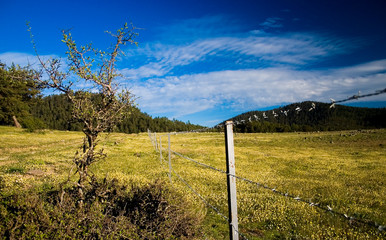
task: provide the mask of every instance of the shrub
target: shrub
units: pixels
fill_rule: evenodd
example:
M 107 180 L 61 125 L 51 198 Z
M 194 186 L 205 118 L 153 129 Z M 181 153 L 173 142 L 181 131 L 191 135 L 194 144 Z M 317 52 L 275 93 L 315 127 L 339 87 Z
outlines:
M 25 172 L 25 169 L 23 167 L 17 166 L 11 166 L 13 167 L 9 167 L 6 171 L 6 173 L 12 173 L 10 174 L 15 173 L 21 173 L 21 174 Z
M 25 127 L 29 132 L 33 132 L 37 130 L 45 129 L 46 127 L 45 123 L 41 120 L 37 118 L 33 117 L 27 117 L 21 120 L 23 122 L 21 123 L 24 129 Z
M 93 179 L 92 183 L 86 192 L 86 198 L 81 208 L 78 204 L 79 200 L 76 187 L 67 188 L 63 191 L 52 189 L 42 192 L 32 191 L 9 196 L 0 196 L 0 219 L 4 219 L 0 223 L 0 235 L 8 239 L 191 239 L 197 237 L 200 217 L 187 212 L 187 203 L 182 196 L 175 196 L 175 192 L 165 187 L 164 183 L 158 181 L 143 187 L 132 187 L 130 191 L 115 180 L 110 181 Z

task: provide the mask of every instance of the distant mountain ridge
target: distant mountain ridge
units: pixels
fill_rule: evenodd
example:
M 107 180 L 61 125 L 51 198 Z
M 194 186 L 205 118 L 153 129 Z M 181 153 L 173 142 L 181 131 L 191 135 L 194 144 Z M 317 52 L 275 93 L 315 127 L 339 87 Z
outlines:
M 305 101 L 306 102 L 296 103 L 266 111 L 252 111 L 241 114 L 230 119 L 235 122 L 235 132 L 278 132 L 301 131 L 325 131 L 342 130 L 363 129 L 386 128 L 386 108 L 375 108 L 353 107 L 341 105 L 333 105 L 319 102 Z

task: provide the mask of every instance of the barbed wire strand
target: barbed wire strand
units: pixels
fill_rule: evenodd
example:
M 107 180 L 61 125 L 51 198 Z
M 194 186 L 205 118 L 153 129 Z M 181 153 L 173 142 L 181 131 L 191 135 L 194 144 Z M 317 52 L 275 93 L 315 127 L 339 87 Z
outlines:
M 354 222 L 359 222 L 363 224 L 367 225 L 371 227 L 375 227 L 380 231 L 384 231 L 385 227 L 385 226 L 379 224 L 374 221 L 370 220 L 362 219 L 351 216 L 342 213 L 334 210 L 329 205 L 323 206 L 318 203 L 313 203 L 312 201 L 301 198 L 298 196 L 292 195 L 287 192 L 286 193 L 276 190 L 276 188 L 272 188 L 266 185 L 262 185 L 262 184 L 242 177 L 231 174 L 227 174 L 234 177 L 240 180 L 246 181 L 246 182 L 257 185 L 258 187 L 262 187 L 266 189 L 270 190 L 274 193 L 289 198 L 305 203 L 309 204 L 309 206 L 314 207 L 316 207 L 327 212 L 329 212 L 338 216 L 342 217 L 347 220 L 349 220 L 350 225 Z
M 222 213 L 214 206 L 211 204 L 203 197 L 196 191 L 172 168 L 171 168 L 173 173 L 192 191 L 195 195 L 199 197 L 204 204 L 211 208 L 226 221 L 227 221 L 237 233 L 245 239 L 248 240 L 248 238 L 234 227 L 234 226 L 230 221 L 228 217 L 227 217 Z
M 255 115 L 247 117 L 249 118 L 247 119 L 235 120 L 234 121 L 233 125 L 235 126 L 242 125 L 248 122 L 250 122 L 268 119 L 270 117 L 267 115 L 270 111 L 272 113 L 271 116 L 275 117 L 275 118 L 279 116 L 279 111 L 277 114 L 274 109 L 269 111 L 264 111 L 259 114 L 260 116 Z M 358 99 L 382 94 L 386 93 L 386 88 L 384 89 L 375 91 L 375 92 L 362 95 L 361 95 L 359 91 L 358 94 L 354 94 L 354 95 L 345 99 L 339 100 L 335 100 L 331 98 L 330 99 L 331 103 L 330 108 L 334 108 L 336 107 L 335 103 L 340 103 Z M 294 109 L 281 110 L 280 113 L 286 116 L 288 116 L 288 112 L 290 111 L 294 111 L 298 112 L 303 111 L 305 111 L 298 106 L 293 110 Z M 316 105 L 312 102 L 310 107 L 308 109 L 309 112 L 314 110 L 316 109 Z M 214 128 L 221 128 L 224 126 L 225 122 L 225 121 L 213 127 Z
M 332 99 L 330 100 L 334 103 L 339 103 L 357 99 L 367 97 L 378 95 L 385 93 L 386 93 L 386 88 L 382 90 L 378 90 L 373 93 L 365 94 L 366 95 L 361 95 L 359 91 L 357 95 L 354 95 L 345 99 L 336 101 Z
M 192 192 L 202 200 L 205 204 L 206 205 L 211 208 L 225 220 L 229 222 L 229 218 L 227 217 L 219 211 L 216 207 L 211 204 L 203 197 L 188 184 L 174 169 L 175 168 L 172 168 L 172 172 L 189 188 Z
M 173 172 L 186 186 L 204 202 L 204 204 L 211 208 L 218 214 L 225 219 L 240 236 L 247 240 L 249 239 L 242 233 L 236 229 L 234 225 L 230 223 L 230 220 L 215 207 L 208 202 L 183 179 L 173 168 L 171 168 Z M 208 165 L 202 164 L 202 166 L 208 167 L 214 170 L 216 170 L 225 173 L 224 171 L 214 168 Z M 181 157 L 185 158 L 183 155 L 173 151 L 170 151 L 173 153 Z M 168 163 L 166 160 L 165 161 L 162 155 L 161 158 L 162 162 L 167 163 Z M 194 160 L 189 158 L 188 160 L 190 160 L 198 164 L 200 164 L 200 163 Z M 160 147 L 159 151 L 163 151 L 164 147 Z M 168 169 L 166 167 L 161 164 L 161 165 L 164 169 Z
M 335 108 L 335 104 L 359 99 L 359 98 L 363 98 L 382 94 L 386 93 L 386 88 L 381 90 L 376 90 L 375 92 L 362 95 L 361 95 L 359 91 L 358 94 L 354 94 L 354 95 L 345 99 L 339 100 L 335 100 L 331 98 L 330 99 L 331 103 L 330 108 Z M 160 135 L 163 136 L 170 134 L 174 135 L 192 133 L 198 133 L 212 130 L 216 128 L 221 128 L 225 125 L 225 121 L 219 124 L 218 124 L 213 127 L 209 127 L 187 131 L 175 132 L 171 132 L 166 134 Z M 236 121 L 232 124 L 235 126 L 243 124 L 246 122 L 251 122 L 253 121 L 251 116 L 247 119 L 243 119 L 239 121 Z M 268 118 L 269 117 L 265 113 L 270 111 L 263 111 L 262 114 L 261 119 L 263 120 Z M 307 110 L 310 111 L 317 109 L 315 103 L 311 103 L 311 107 Z M 302 111 L 301 107 L 296 107 L 294 111 L 298 112 Z M 260 116 L 254 115 L 254 120 L 256 121 L 260 120 Z M 285 111 L 280 112 L 286 116 L 287 116 L 289 110 L 283 110 Z M 273 109 L 272 114 L 275 118 L 279 116 L 277 112 L 276 114 Z M 152 142 L 154 145 L 154 142 L 152 138 Z M 150 133 L 149 136 L 150 138 Z
M 270 187 L 243 177 L 231 174 L 224 171 L 205 164 L 192 159 L 174 151 L 170 151 L 173 153 L 185 159 L 193 162 L 203 167 L 234 177 L 237 179 L 250 183 L 271 191 L 276 194 L 302 202 L 308 204 L 312 207 L 314 206 L 325 211 L 342 217 L 350 221 L 350 224 L 356 221 L 361 223 L 372 227 L 376 227 L 379 231 L 383 231 L 385 228 L 385 226 L 379 224 L 374 221 L 356 218 L 340 212 L 333 210 L 329 205 L 323 206 L 318 203 L 313 202 L 291 194 L 287 192 L 286 193 L 279 191 L 275 188 Z
M 372 227 L 376 227 L 381 233 L 386 227 L 377 223 L 377 222 L 370 220 L 361 219 L 341 213 L 332 209 L 329 205 L 323 206 L 318 203 L 314 203 L 308 200 L 306 200 L 297 196 L 292 195 L 288 193 L 281 192 L 276 189 L 248 179 L 236 175 L 230 174 L 222 170 L 216 168 L 212 166 L 199 162 L 183 155 L 177 152 L 171 150 L 171 152 L 180 157 L 195 163 L 203 167 L 225 174 L 236 178 L 237 179 L 247 182 L 271 191 L 282 196 L 296 200 L 300 202 L 306 203 L 313 207 L 314 206 L 320 209 L 331 213 L 344 218 L 344 219 L 349 220 L 350 224 L 356 221 L 361 223 Z M 386 92 L 386 87 L 385 89 L 372 94 L 362 95 L 362 97 L 377 95 Z M 347 99 L 341 100 L 339 101 L 341 102 L 350 100 L 355 99 L 354 96 Z M 172 167 L 173 172 L 186 184 L 187 184 L 174 170 Z M 196 192 L 189 186 L 192 191 Z M 199 198 L 203 199 L 207 203 L 202 197 Z M 178 134 L 177 132 L 173 134 Z
M 170 151 L 176 155 L 180 156 L 180 157 L 193 162 L 204 167 L 211 169 L 215 171 L 217 171 L 224 174 L 227 174 L 227 172 L 205 164 L 192 159 L 188 157 L 184 156 L 181 154 L 177 152 L 173 151 Z

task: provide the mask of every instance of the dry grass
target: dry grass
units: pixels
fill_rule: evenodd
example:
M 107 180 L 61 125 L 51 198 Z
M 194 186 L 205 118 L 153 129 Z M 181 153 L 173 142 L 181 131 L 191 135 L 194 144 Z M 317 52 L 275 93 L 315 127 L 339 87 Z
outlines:
M 386 130 L 306 133 L 235 134 L 236 174 L 284 192 L 318 203 L 331 206 L 334 210 L 358 218 L 369 219 L 382 225 L 386 225 L 386 169 Z M 303 203 L 277 195 L 269 191 L 238 180 L 238 201 L 240 230 L 251 239 L 295 238 L 300 239 L 379 239 L 385 238 L 385 233 L 356 223 L 351 224 L 346 220 Z M 66 178 L 72 166 L 72 157 L 82 142 L 82 134 L 74 132 L 46 131 L 42 133 L 29 133 L 9 127 L 0 127 L 0 175 L 7 180 L 7 185 L 16 191 L 43 182 L 58 182 Z M 159 154 L 152 146 L 147 134 L 115 134 L 103 135 L 99 147 L 105 148 L 109 158 L 93 165 L 91 171 L 101 177 L 117 178 L 122 183 L 133 183 L 144 185 L 158 179 L 167 180 L 168 167 L 166 163 L 161 168 Z M 173 155 L 172 160 L 173 168 L 206 199 L 227 216 L 227 206 L 226 181 L 224 175 L 202 167 Z M 225 158 L 224 135 L 220 133 L 194 133 L 171 136 L 171 145 L 173 150 L 203 163 L 225 170 Z M 204 206 L 204 204 L 173 175 L 172 184 L 194 207 L 190 210 L 206 216 L 202 228 L 208 239 L 222 239 L 228 237 L 228 227 L 223 218 Z M 167 136 L 162 136 L 162 144 L 164 148 L 163 155 L 167 161 Z
M 241 176 L 283 192 L 298 196 L 309 201 L 331 207 L 336 211 L 358 218 L 372 220 L 382 225 L 386 225 L 386 188 L 385 184 L 386 174 L 385 166 L 386 162 L 386 130 L 381 130 L 307 133 L 236 134 L 235 141 L 236 175 Z M 245 182 L 238 181 L 238 202 L 240 229 L 251 239 L 258 238 L 286 238 L 323 239 L 328 238 L 341 239 L 384 238 L 385 234 L 379 234 L 377 229 L 357 224 L 350 225 L 346 220 L 296 201 L 273 193 Z M 172 136 L 172 149 L 198 161 L 220 169 L 225 170 L 224 135 L 216 133 L 191 134 Z M 227 211 L 226 181 L 224 175 L 200 167 L 173 155 L 172 161 L 173 167 L 206 198 L 226 215 Z M 227 224 L 214 214 L 212 218 L 217 220 L 218 237 L 226 237 Z

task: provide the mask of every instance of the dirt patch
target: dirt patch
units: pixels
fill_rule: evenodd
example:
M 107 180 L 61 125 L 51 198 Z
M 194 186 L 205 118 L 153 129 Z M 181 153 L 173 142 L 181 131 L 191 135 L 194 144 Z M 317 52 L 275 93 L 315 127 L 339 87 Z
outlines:
M 32 169 L 33 170 L 29 170 L 27 173 L 26 171 L 26 174 L 34 176 L 42 176 L 46 175 L 46 172 L 43 171 L 38 169 Z

